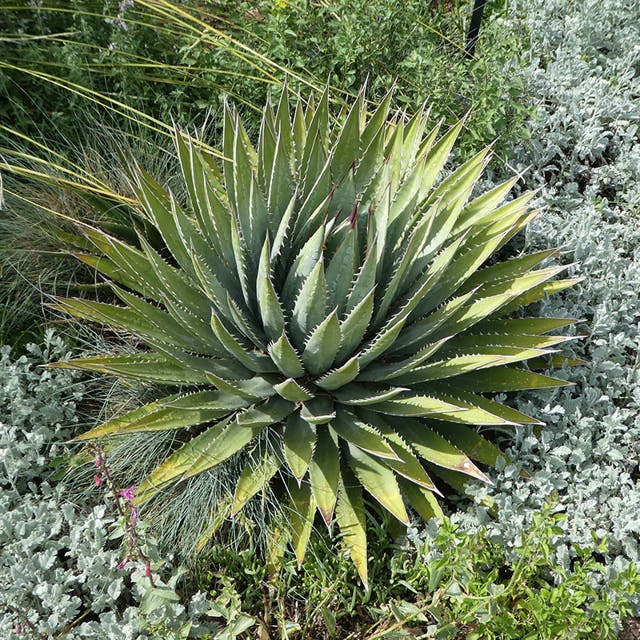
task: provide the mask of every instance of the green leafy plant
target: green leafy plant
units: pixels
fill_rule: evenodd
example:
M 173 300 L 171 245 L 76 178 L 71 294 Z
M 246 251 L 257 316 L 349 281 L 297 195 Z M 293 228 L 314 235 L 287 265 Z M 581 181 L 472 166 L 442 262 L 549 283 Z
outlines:
M 520 307 L 573 284 L 576 280 L 552 280 L 564 266 L 535 268 L 555 253 L 550 250 L 482 266 L 538 213 L 528 209 L 531 193 L 502 204 L 517 176 L 477 197 L 469 199 L 491 153 L 487 147 L 444 178 L 440 176 L 463 122 L 441 135 L 439 124 L 427 131 L 428 112 L 422 110 L 409 120 L 390 115 L 390 94 L 372 115 L 367 113 L 363 94 L 332 124 L 327 91 L 315 104 L 298 100 L 292 117 L 286 92 L 276 109 L 267 104 L 256 149 L 233 110 L 226 109 L 221 168 L 215 155 L 177 131 L 174 139 L 188 197 L 182 201 L 139 168 L 131 170 L 131 186 L 140 202 L 136 241 L 130 243 L 91 226 L 82 226 L 86 249 L 79 257 L 106 275 L 122 305 L 61 297 L 55 308 L 132 333 L 146 347 L 135 354 L 82 358 L 63 364 L 181 388 L 177 392 L 117 417 L 83 434 L 81 441 L 142 432 L 177 432 L 172 451 L 138 488 L 136 500 L 141 507 L 188 478 L 210 471 L 242 451 L 252 452 L 238 478 L 233 498 L 219 505 L 213 521 L 236 514 L 266 486 L 282 496 L 286 519 L 275 518 L 271 538 L 292 542 L 299 562 L 304 558 L 317 508 L 329 528 L 335 519 L 363 582 L 367 584 L 365 492 L 403 523 L 410 522 L 404 500 L 425 519 L 441 515 L 434 476 L 459 490 L 469 478 L 488 480 L 476 463 L 494 464 L 501 450 L 472 427 L 506 428 L 538 421 L 481 394 L 566 384 L 534 372 L 566 337 L 543 335 L 572 321 L 564 319 L 508 317 Z

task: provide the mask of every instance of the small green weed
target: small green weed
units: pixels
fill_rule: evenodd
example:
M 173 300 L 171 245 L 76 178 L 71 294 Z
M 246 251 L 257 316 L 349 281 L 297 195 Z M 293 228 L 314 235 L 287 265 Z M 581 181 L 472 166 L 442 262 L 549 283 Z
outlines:
M 549 504 L 534 516 L 530 529 L 512 553 L 490 540 L 485 529 L 466 534 L 446 518 L 436 533 L 410 547 L 392 542 L 381 526 L 370 534 L 371 589 L 365 592 L 345 554 L 335 554 L 317 536 L 300 571 L 286 556 L 277 572 L 271 574 L 250 546 L 241 552 L 216 547 L 202 560 L 188 589 L 203 589 L 225 606 L 228 621 L 252 618 L 255 624 L 251 629 L 254 638 L 257 629 L 262 629 L 263 637 L 289 639 L 331 638 L 377 640 L 385 639 L 476 640 L 604 640 L 617 638 L 617 621 L 631 615 L 630 598 L 640 590 L 640 574 L 632 564 L 612 578 L 608 577 L 601 559 L 606 552 L 606 541 L 596 539 L 590 548 L 570 547 L 573 558 L 570 570 L 563 570 L 553 558 L 564 530 L 560 526 L 566 515 L 554 512 Z

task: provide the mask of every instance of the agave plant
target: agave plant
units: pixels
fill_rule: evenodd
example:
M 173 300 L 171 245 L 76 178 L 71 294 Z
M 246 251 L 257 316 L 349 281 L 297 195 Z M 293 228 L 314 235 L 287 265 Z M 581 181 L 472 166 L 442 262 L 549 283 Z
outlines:
M 442 514 L 437 499 L 445 485 L 458 489 L 469 478 L 488 480 L 476 463 L 492 465 L 502 452 L 474 427 L 501 428 L 538 422 L 482 394 L 563 385 L 563 381 L 534 372 L 566 337 L 544 335 L 570 320 L 514 316 L 519 308 L 572 284 L 574 280 L 552 280 L 564 267 L 537 267 L 555 252 L 550 250 L 491 263 L 492 256 L 538 213 L 528 209 L 532 193 L 504 202 L 518 176 L 477 197 L 470 197 L 491 153 L 487 148 L 443 178 L 442 173 L 463 121 L 442 134 L 440 124 L 428 130 L 426 108 L 409 119 L 390 113 L 390 96 L 370 114 L 363 94 L 335 121 L 331 118 L 326 94 L 315 103 L 298 100 L 292 115 L 286 92 L 276 108 L 265 107 L 257 146 L 253 147 L 235 111 L 225 110 L 222 161 L 180 131 L 174 138 L 187 196 L 178 198 L 138 168 L 132 170 L 132 187 L 140 202 L 138 240 L 130 244 L 95 227 L 82 227 L 94 250 L 78 255 L 106 276 L 122 305 L 68 298 L 58 299 L 58 309 L 134 334 L 144 346 L 138 353 L 75 359 L 70 366 L 176 387 L 175 393 L 112 419 L 79 437 L 82 441 L 138 432 L 181 430 L 173 450 L 137 489 L 140 506 L 170 486 L 211 470 L 248 447 L 265 431 L 278 443 L 240 472 L 228 515 L 234 515 L 269 485 L 290 505 L 290 539 L 300 563 L 305 555 L 316 511 L 330 528 L 334 520 L 363 581 L 367 582 L 365 499 L 375 501 L 404 524 L 409 523 L 407 504 L 424 519 Z

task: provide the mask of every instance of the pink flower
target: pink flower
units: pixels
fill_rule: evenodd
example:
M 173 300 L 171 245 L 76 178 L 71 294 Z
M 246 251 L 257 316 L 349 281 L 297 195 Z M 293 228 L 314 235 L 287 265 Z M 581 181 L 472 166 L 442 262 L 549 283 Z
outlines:
M 102 459 L 101 455 L 98 455 L 95 460 L 95 465 L 96 467 L 100 467 L 102 464 Z
M 94 477 L 94 481 L 96 485 L 96 486 L 100 487 L 103 481 L 101 477 L 99 475 L 95 475 Z
M 135 485 L 131 485 L 131 486 L 127 488 L 120 491 L 118 495 L 126 500 L 131 501 L 134 499 L 135 491 Z

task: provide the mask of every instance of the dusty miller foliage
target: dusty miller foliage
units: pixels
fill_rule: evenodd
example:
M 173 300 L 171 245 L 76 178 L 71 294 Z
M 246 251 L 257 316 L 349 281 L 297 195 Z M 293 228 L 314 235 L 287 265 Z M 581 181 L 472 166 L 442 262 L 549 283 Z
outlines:
M 589 335 L 573 344 L 574 355 L 587 361 L 586 366 L 565 370 L 564 376 L 576 385 L 552 392 L 518 395 L 515 407 L 547 423 L 538 437 L 529 429 L 520 429 L 508 452 L 514 461 L 492 477 L 496 488 L 475 490 L 475 506 L 461 518 L 471 528 L 486 523 L 493 539 L 514 546 L 545 499 L 557 497 L 559 511 L 566 511 L 565 533 L 557 539 L 557 562 L 566 569 L 570 566 L 569 543 L 591 545 L 593 535 L 608 538 L 610 576 L 616 575 L 628 562 L 640 562 L 640 377 L 637 360 L 640 344 L 640 151 L 638 136 L 640 111 L 640 3 L 615 0 L 576 2 L 542 0 L 516 3 L 512 11 L 526 14 L 533 34 L 528 82 L 538 115 L 531 120 L 531 143 L 516 149 L 512 164 L 521 169 L 529 168 L 525 178 L 527 188 L 542 186 L 540 201 L 548 210 L 529 227 L 526 244 L 529 251 L 560 245 L 566 250 L 565 261 L 578 263 L 572 274 L 585 278 L 577 288 L 542 304 L 541 315 L 571 317 L 585 320 L 575 331 Z M 498 509 L 495 521 L 482 502 L 490 496 Z M 519 477 L 522 469 L 532 475 L 528 478 Z
M 70 438 L 79 419 L 78 405 L 88 391 L 77 373 L 62 369 L 45 369 L 40 364 L 65 358 L 66 347 L 59 337 L 48 331 L 43 346 L 30 345 L 26 354 L 14 360 L 8 347 L 0 349 L 0 637 L 9 640 L 16 638 L 52 638 L 83 616 L 64 637 L 122 640 L 145 638 L 180 638 L 179 631 L 190 620 L 194 621 L 211 606 L 201 595 L 194 596 L 188 613 L 181 604 L 167 603 L 143 618 L 137 606 L 144 591 L 143 570 L 117 571 L 122 554 L 109 539 L 114 523 L 113 510 L 104 505 L 82 508 L 70 501 L 67 487 L 55 479 L 55 461 L 64 457 L 66 450 L 64 442 Z

